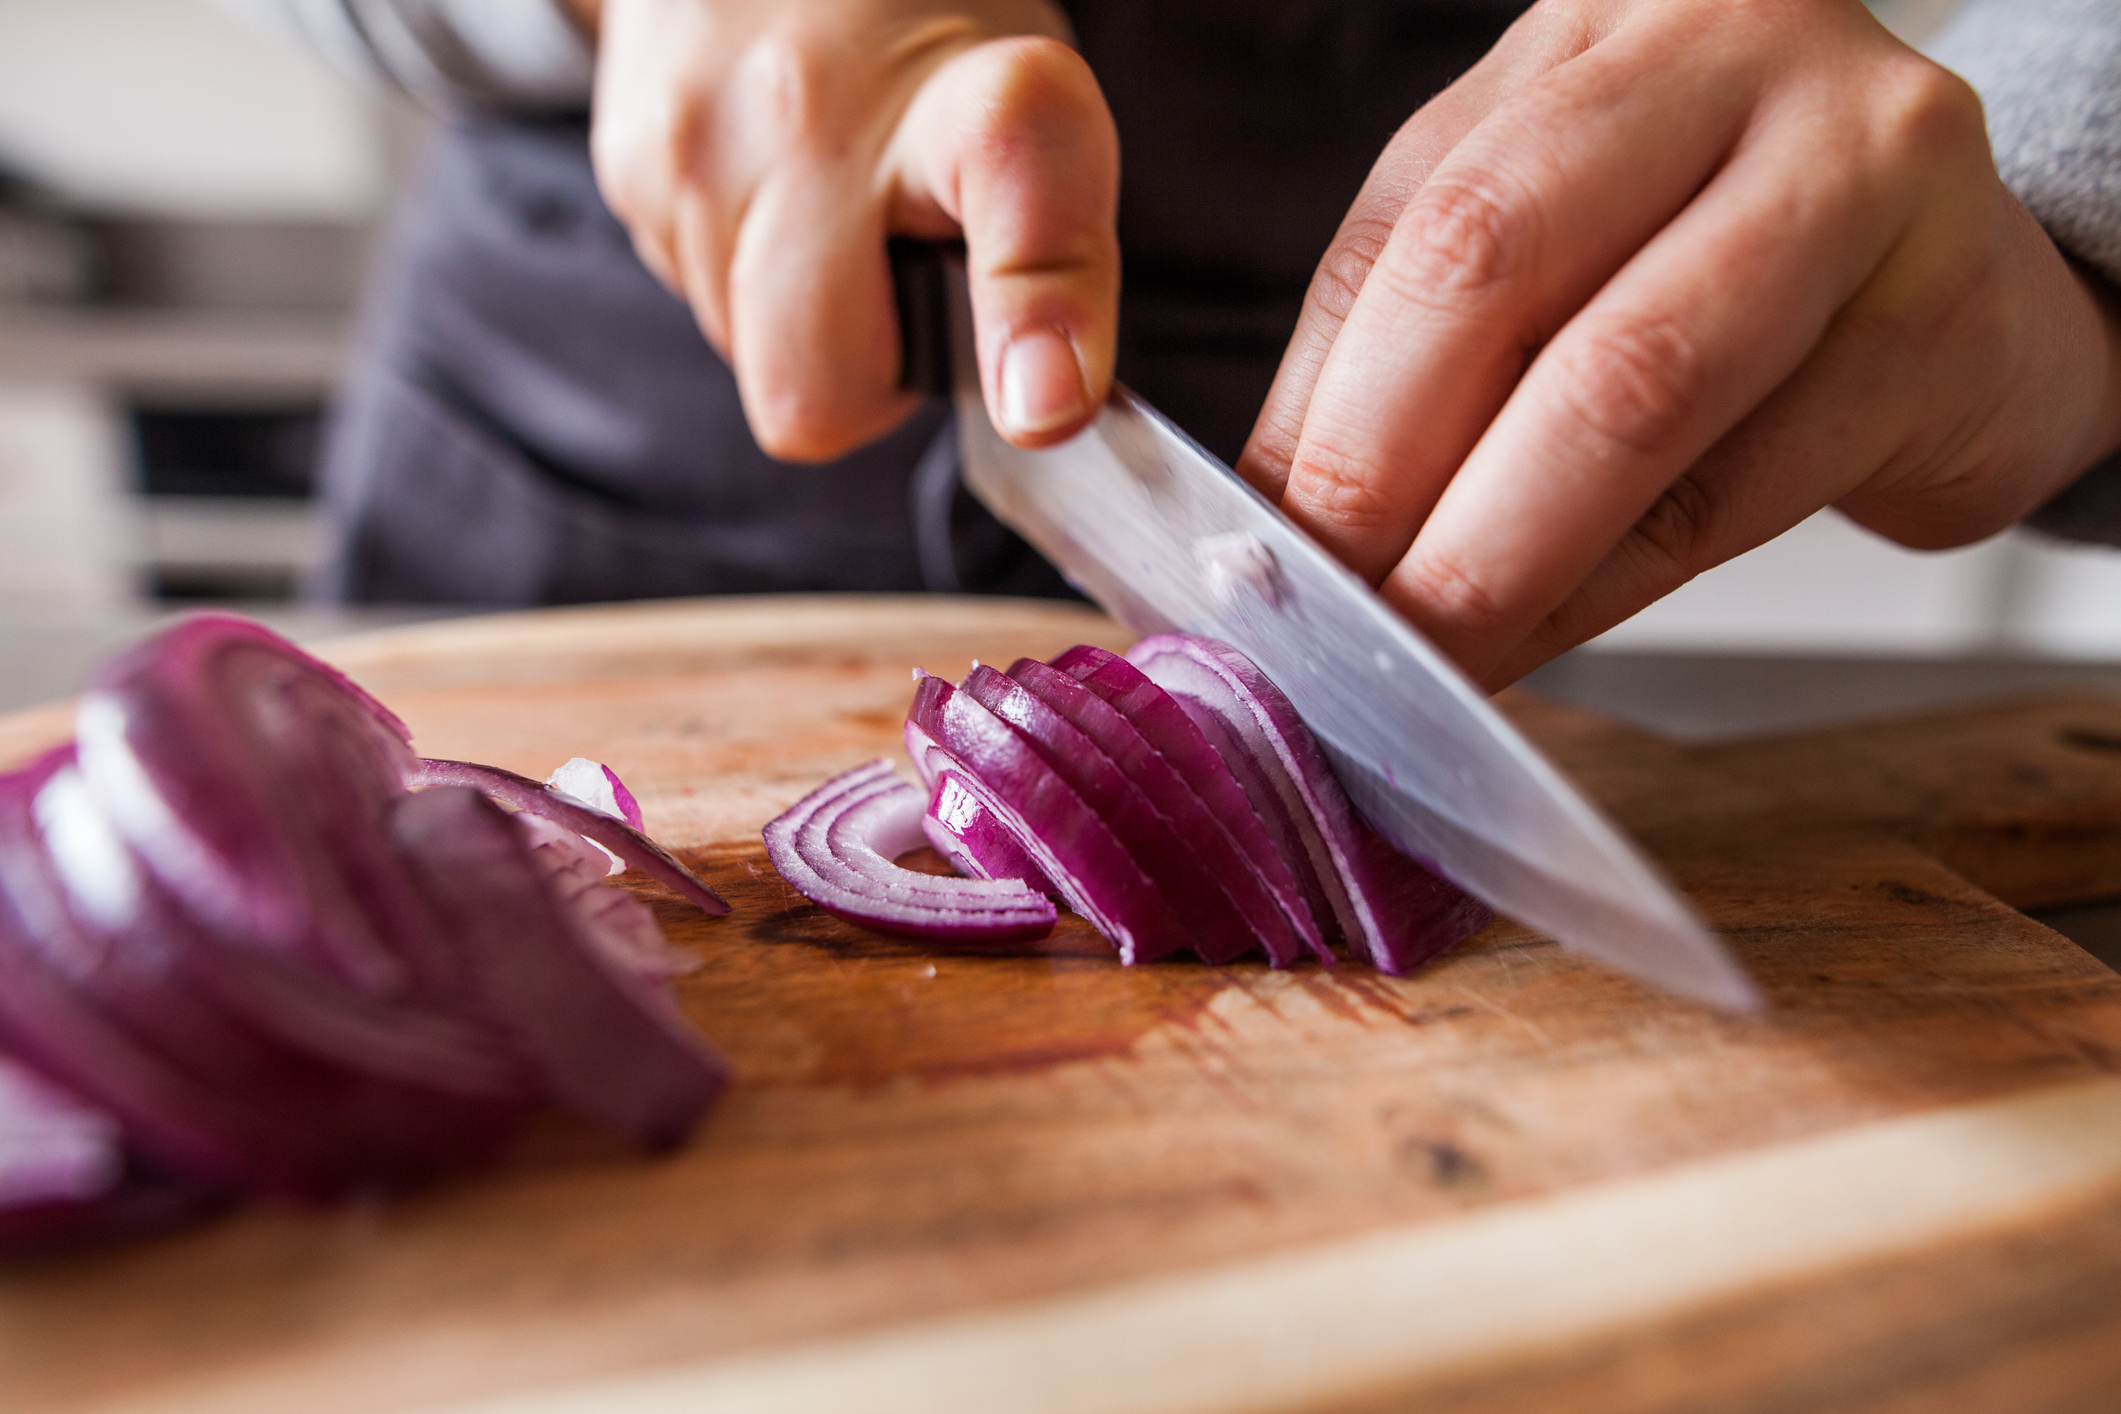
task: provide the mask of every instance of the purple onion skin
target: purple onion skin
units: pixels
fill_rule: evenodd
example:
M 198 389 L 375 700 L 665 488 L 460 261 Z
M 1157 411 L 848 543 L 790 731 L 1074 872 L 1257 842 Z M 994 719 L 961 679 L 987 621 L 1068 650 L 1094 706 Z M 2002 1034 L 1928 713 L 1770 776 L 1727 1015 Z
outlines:
M 1300 850 L 1293 866 L 1224 757 L 1180 702 L 1120 655 L 1091 645 L 1078 645 L 1055 658 L 1051 666 L 1075 679 L 1117 709 L 1190 785 L 1216 820 L 1223 825 L 1265 883 L 1295 933 L 1320 961 L 1329 965 L 1335 960 L 1327 936 L 1338 926 Z
M 567 917 L 536 867 L 527 843 L 503 811 L 476 788 L 438 787 L 407 796 L 391 809 L 390 828 L 426 896 L 467 957 L 478 1005 L 504 1030 L 544 1080 L 547 1092 L 566 1109 L 658 1149 L 685 1141 L 728 1082 L 728 1064 L 700 1040 L 664 989 L 617 966 Z
M 1188 920 L 1187 944 L 1206 961 L 1223 964 L 1262 944 L 1260 936 L 1164 815 L 1117 763 L 1058 712 L 1014 680 L 991 668 L 975 665 L 960 688 L 1012 728 L 1120 838 L 1179 918 Z
M 1262 875 L 1189 784 L 1133 724 L 1112 705 L 1066 673 L 1037 660 L 1024 659 L 1011 666 L 1008 676 L 1077 730 L 1118 768 L 1166 823 L 1169 833 L 1190 850 L 1202 875 L 1219 886 L 1233 914 L 1244 919 L 1274 966 L 1291 965 L 1307 951 Z M 1238 955 L 1224 948 L 1205 951 L 1195 944 L 1205 961 L 1224 962 Z
M 201 980 L 201 952 L 221 946 L 181 918 L 146 906 L 124 933 L 105 936 L 76 916 L 43 848 L 30 813 L 34 778 L 0 782 L 0 875 L 6 908 L 0 911 L 0 1048 L 119 1119 L 132 1146 L 170 1167 L 207 1183 L 323 1200 L 362 1189 L 407 1187 L 493 1156 L 524 1109 L 523 1105 L 470 1100 L 348 1073 L 262 1034 Z
M 1312 854 L 1351 945 L 1360 942 L 1380 971 L 1405 973 L 1478 932 L 1494 915 L 1486 906 L 1391 847 L 1356 815 L 1317 743 L 1289 701 L 1256 665 L 1226 644 L 1190 635 L 1166 634 L 1143 639 L 1126 655 L 1144 674 L 1226 722 L 1241 741 L 1248 730 L 1263 736 L 1309 810 L 1316 839 L 1324 846 Z M 1190 695 L 1173 688 L 1181 680 L 1207 689 L 1205 695 Z M 1271 772 L 1277 763 L 1263 755 L 1259 764 Z
M 1016 879 L 1049 898 L 1059 898 L 1059 891 L 1009 828 L 968 788 L 958 772 L 937 772 L 922 824 L 931 844 L 963 873 L 986 879 Z
M 939 678 L 922 676 L 907 719 L 909 745 L 931 778 L 953 768 L 1040 865 L 1069 906 L 1111 940 L 1127 964 L 1154 960 L 1188 946 L 1187 930 L 1114 832 L 1015 731 L 971 696 Z
M 650 839 L 622 821 L 555 795 L 539 782 L 501 768 L 441 759 L 421 759 L 408 771 L 407 782 L 415 791 L 445 785 L 467 786 L 506 805 L 541 816 L 598 843 L 713 916 L 727 914 L 731 908 L 705 881 Z
M 611 788 L 623 822 L 635 830 L 645 834 L 645 821 L 637 799 L 627 786 L 609 766 L 605 765 L 602 770 Z
M 834 778 L 810 793 L 763 829 L 768 855 L 783 879 L 829 913 L 874 931 L 972 950 L 1005 947 L 1047 936 L 1058 916 L 1050 900 L 1022 885 L 1011 886 L 984 879 L 938 877 L 901 869 L 891 860 L 921 840 L 922 793 L 893 774 L 886 763 L 878 759 Z
M 81 771 L 105 813 L 157 875 L 197 916 L 332 972 L 374 994 L 387 995 L 414 983 L 421 965 L 434 963 L 378 936 L 375 913 L 390 937 L 407 907 L 403 889 L 390 886 L 395 863 L 374 853 L 375 840 L 340 834 L 338 823 L 356 812 L 376 816 L 402 791 L 412 759 L 399 724 L 339 674 L 257 625 L 226 616 L 193 617 L 99 671 L 79 710 Z

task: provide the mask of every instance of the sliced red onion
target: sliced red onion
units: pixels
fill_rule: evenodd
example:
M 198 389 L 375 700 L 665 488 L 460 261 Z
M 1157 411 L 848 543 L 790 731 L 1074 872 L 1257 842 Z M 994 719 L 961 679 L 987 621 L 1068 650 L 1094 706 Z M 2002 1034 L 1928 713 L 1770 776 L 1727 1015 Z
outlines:
M 1308 895 L 1299 870 L 1292 865 L 1224 758 L 1178 701 L 1119 654 L 1092 645 L 1078 645 L 1055 658 L 1052 664 L 1110 703 L 1185 780 L 1214 819 L 1226 830 L 1265 885 L 1295 934 L 1321 961 L 1330 965 L 1334 958 L 1323 931 L 1335 922 L 1315 884 Z M 1313 893 L 1318 901 L 1315 913 L 1310 898 Z
M 1485 906 L 1390 847 L 1356 816 L 1316 741 L 1285 697 L 1249 659 L 1223 643 L 1190 635 L 1166 634 L 1140 640 L 1127 656 L 1144 674 L 1179 698 L 1214 742 L 1218 724 L 1225 736 L 1217 745 L 1259 808 L 1300 841 L 1303 858 L 1308 858 L 1350 945 L 1360 945 L 1380 971 L 1403 973 L 1478 931 L 1493 915 Z
M 116 1121 L 14 1062 L 0 1056 L 0 1210 L 44 1203 L 86 1202 L 111 1192 L 121 1179 L 124 1168 L 121 1130 Z
M 637 831 L 645 830 L 642 813 L 634 795 L 609 766 L 579 756 L 564 763 L 547 778 L 546 787 L 621 821 Z
M 347 818 L 379 818 L 413 761 L 401 737 L 367 697 L 349 694 L 343 677 L 256 625 L 222 615 L 193 618 L 104 668 L 78 708 L 76 726 L 81 773 L 103 813 L 159 880 L 208 925 L 282 951 L 380 996 L 404 990 L 434 958 L 409 955 L 411 908 L 387 847 L 370 833 L 341 831 Z
M 416 791 L 444 785 L 465 785 L 506 806 L 537 815 L 573 831 L 614 854 L 669 887 L 710 914 L 727 914 L 730 906 L 691 870 L 628 824 L 545 787 L 532 779 L 495 767 L 438 759 L 421 759 L 408 771 L 407 782 Z
M 924 843 L 922 793 L 877 760 L 840 775 L 809 794 L 764 829 L 767 852 L 783 879 L 829 912 L 876 931 L 971 947 L 999 946 L 1047 936 L 1058 916 L 1051 901 L 1017 880 L 940 877 L 903 869 L 893 860 Z
M 1185 779 L 1124 715 L 1076 679 L 1042 662 L 1025 658 L 1012 666 L 1008 675 L 1077 730 L 1120 770 L 1167 825 L 1171 835 L 1186 846 L 1202 876 L 1219 888 L 1233 914 L 1244 919 L 1274 965 L 1286 966 L 1302 958 L 1307 950 L 1258 870 Z M 1241 953 L 1226 948 L 1208 952 L 1195 947 L 1210 962 L 1228 961 Z M 1210 919 L 1196 922 L 1197 935 Z
M 310 1197 L 329 1197 L 369 1185 L 402 1186 L 490 1157 L 522 1111 L 521 1104 L 466 1099 L 349 1073 L 258 1029 L 203 981 L 197 964 L 216 944 L 195 935 L 181 915 L 146 911 L 168 896 L 145 890 L 142 911 L 121 934 L 105 935 L 72 912 L 65 885 L 41 846 L 28 797 L 46 783 L 31 775 L 0 785 L 0 1048 L 120 1120 L 133 1144 L 174 1168 L 209 1182 Z
M 96 937 L 99 958 L 74 964 L 75 975 L 85 977 L 108 963 L 113 949 L 127 945 L 136 953 L 183 949 L 182 965 L 220 1001 L 292 1048 L 360 1073 L 474 1097 L 528 1099 L 531 1092 L 519 1061 L 480 1029 L 439 1010 L 400 999 L 382 1000 L 289 962 L 271 950 L 231 943 L 202 931 L 156 883 L 142 878 L 129 851 L 98 810 L 73 766 L 62 766 L 34 793 L 31 812 L 73 912 Z
M 404 726 L 336 671 L 244 620 L 192 619 L 106 668 L 82 702 L 78 742 L 0 780 L 0 1055 L 69 1093 L 124 1134 L 116 1186 L 88 1194 L 78 1128 L 33 1125 L 0 1082 L 0 1249 L 128 1232 L 195 1212 L 218 1191 L 267 1191 L 314 1199 L 414 1184 L 492 1158 L 534 1104 L 551 1098 L 653 1144 L 681 1139 L 724 1083 L 725 1071 L 686 1026 L 659 982 L 684 965 L 641 902 L 603 884 L 606 842 L 717 912 L 727 905 L 621 820 L 507 773 L 483 772 L 479 784 L 536 809 L 511 818 L 473 796 L 476 808 L 410 801 L 407 783 L 426 774 L 407 750 Z M 639 820 L 638 804 L 609 771 L 595 766 L 598 803 Z M 390 830 L 393 815 L 434 858 L 413 857 Z M 36 1136 L 26 1156 L 9 1136 Z
M 531 848 L 533 857 L 548 884 L 588 924 L 592 938 L 611 961 L 645 978 L 667 979 L 697 970 L 701 964 L 698 956 L 669 944 L 648 908 L 624 890 L 607 885 L 611 856 L 600 846 L 542 817 L 520 812 L 511 817 Z
M 1017 841 L 1069 906 L 1111 940 L 1126 963 L 1154 960 L 1189 945 L 1184 924 L 1112 830 L 1011 726 L 944 680 L 923 675 L 917 686 L 906 727 L 909 748 L 930 778 L 954 770 L 963 786 Z
M 636 830 L 645 833 L 643 818 L 636 798 L 609 766 L 576 756 L 565 763 L 547 778 L 544 788 L 566 799 L 620 820 Z M 583 840 L 584 845 L 604 860 L 606 875 L 625 873 L 628 864 L 618 854 L 593 841 Z
M 508 816 L 476 788 L 441 787 L 416 793 L 392 807 L 390 827 L 433 906 L 466 954 L 479 1004 L 505 1029 L 563 1106 L 655 1147 L 682 1143 L 728 1082 L 728 1064 L 701 1042 L 664 989 L 609 961 L 587 926 L 541 877 L 527 841 Z
M 1017 681 L 990 668 L 975 665 L 961 688 L 1018 731 L 1044 760 L 1119 836 L 1178 916 L 1187 920 L 1189 945 L 1202 959 L 1219 965 L 1264 945 L 1259 933 L 1203 863 L 1201 857 L 1135 781 L 1083 731 Z
M 920 826 L 931 845 L 962 873 L 973 878 L 1020 881 L 1040 894 L 1058 898 L 1059 892 L 1017 838 L 955 772 L 943 771 L 937 776 Z

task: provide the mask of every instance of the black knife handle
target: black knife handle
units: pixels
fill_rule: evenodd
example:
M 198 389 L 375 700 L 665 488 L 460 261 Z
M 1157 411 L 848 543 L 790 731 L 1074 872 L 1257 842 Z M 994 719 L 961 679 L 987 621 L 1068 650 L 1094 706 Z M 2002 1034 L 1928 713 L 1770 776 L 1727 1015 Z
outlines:
M 890 237 L 887 246 L 892 275 L 901 346 L 900 387 L 936 397 L 947 397 L 952 394 L 951 324 L 945 261 L 953 255 L 962 260 L 965 248 L 962 241 L 936 242 L 903 237 Z

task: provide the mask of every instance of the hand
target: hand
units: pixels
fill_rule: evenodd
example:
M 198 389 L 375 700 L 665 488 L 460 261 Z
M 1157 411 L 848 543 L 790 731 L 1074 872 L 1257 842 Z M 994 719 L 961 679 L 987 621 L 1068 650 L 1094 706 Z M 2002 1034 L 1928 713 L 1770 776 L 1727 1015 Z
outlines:
M 1116 230 L 1118 140 L 1094 77 L 1063 40 L 1066 22 L 1046 0 L 968 0 L 940 5 L 885 0 L 604 0 L 591 146 L 600 187 L 650 271 L 688 301 L 704 333 L 733 367 L 751 429 L 767 452 L 788 460 L 827 460 L 889 431 L 920 403 L 899 387 L 899 340 L 885 241 L 888 233 L 966 240 L 982 380 L 1002 434 L 1025 446 L 1061 441 L 1086 422 L 1107 394 L 1113 365 L 1119 264 Z
M 2121 336 L 2102 287 L 2075 272 L 1996 176 L 1977 99 L 1963 83 L 1899 43 L 1854 0 L 1545 0 L 1473 70 L 1408 121 L 1377 164 L 1316 274 L 1302 318 L 1239 469 L 1482 682 L 1496 688 L 1830 503 L 1877 532 L 1918 549 L 1959 545 L 2011 524 L 2121 442 Z

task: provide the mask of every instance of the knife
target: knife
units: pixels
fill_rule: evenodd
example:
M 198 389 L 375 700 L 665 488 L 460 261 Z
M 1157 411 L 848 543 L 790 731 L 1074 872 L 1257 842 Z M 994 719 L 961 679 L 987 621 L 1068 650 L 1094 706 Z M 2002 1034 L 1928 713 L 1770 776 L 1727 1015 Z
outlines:
M 1223 640 L 1251 658 L 1288 697 L 1321 742 L 1357 809 L 1385 838 L 1508 916 L 1570 948 L 1671 992 L 1734 1011 L 1758 1011 L 1763 1001 L 1749 977 L 1660 872 L 1501 715 L 1471 681 L 1360 579 L 1310 540 L 1281 511 L 1137 395 L 1118 385 L 1092 425 L 1067 443 L 1033 452 L 1015 448 L 995 433 L 980 389 L 962 254 L 942 251 L 940 278 L 896 249 L 908 362 L 931 387 L 942 381 L 944 361 L 921 347 L 945 336 L 963 483 L 994 515 L 1029 541 L 1100 607 L 1138 634 L 1183 631 Z

